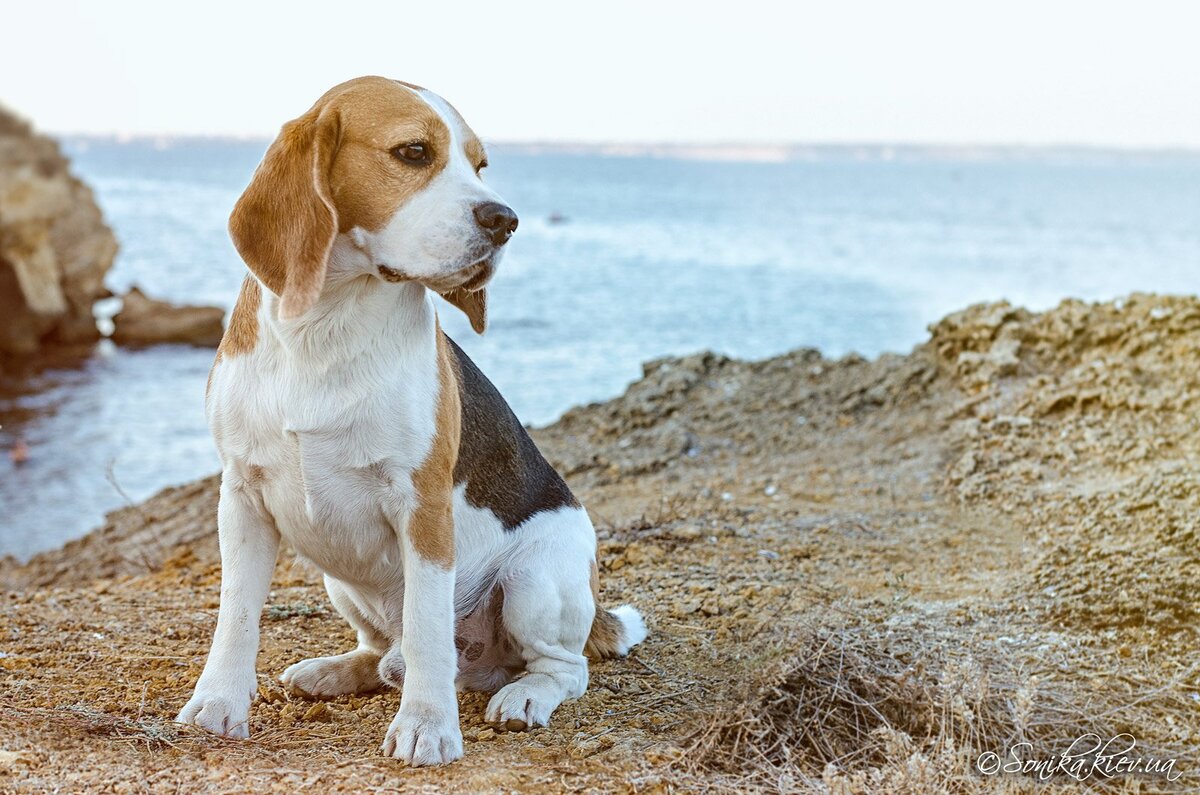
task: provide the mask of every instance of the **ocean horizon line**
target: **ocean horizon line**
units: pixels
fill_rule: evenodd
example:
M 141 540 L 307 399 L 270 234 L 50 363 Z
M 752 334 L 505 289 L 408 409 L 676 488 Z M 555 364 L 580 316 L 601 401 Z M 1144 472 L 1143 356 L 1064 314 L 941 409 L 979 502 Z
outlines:
M 624 158 L 646 158 L 762 163 L 819 162 L 825 160 L 902 161 L 947 160 L 968 162 L 1046 160 L 1078 162 L 1091 160 L 1166 159 L 1175 158 L 1200 159 L 1200 147 L 1178 146 L 1151 147 L 1083 144 L 1022 144 L 818 142 L 783 143 L 726 141 L 705 142 L 507 140 L 486 140 L 488 146 L 498 150 L 532 155 L 541 154 L 576 155 Z M 71 147 L 94 145 L 150 145 L 159 149 L 201 144 L 211 145 L 261 143 L 264 147 L 272 140 L 271 136 L 219 134 L 80 133 L 50 133 Z

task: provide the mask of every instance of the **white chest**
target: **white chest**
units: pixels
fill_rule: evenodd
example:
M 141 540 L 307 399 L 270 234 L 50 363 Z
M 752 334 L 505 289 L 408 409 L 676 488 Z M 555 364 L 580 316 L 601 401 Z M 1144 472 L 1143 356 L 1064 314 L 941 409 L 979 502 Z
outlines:
M 395 579 L 401 567 L 398 534 L 413 506 L 412 472 L 426 459 L 434 440 L 438 382 L 435 328 L 431 322 L 428 334 L 388 337 L 385 322 L 380 335 L 351 350 L 314 361 L 285 350 L 273 339 L 264 340 L 252 354 L 221 363 L 215 372 L 209 404 L 209 423 L 226 468 L 245 473 L 284 539 L 333 577 L 367 585 Z

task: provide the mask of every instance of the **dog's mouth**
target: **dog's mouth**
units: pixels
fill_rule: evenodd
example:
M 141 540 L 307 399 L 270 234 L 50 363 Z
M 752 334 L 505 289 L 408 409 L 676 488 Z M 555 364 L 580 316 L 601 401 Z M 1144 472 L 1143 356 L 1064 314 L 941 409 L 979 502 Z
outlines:
M 489 255 L 444 277 L 432 277 L 418 278 L 384 264 L 376 264 L 378 275 L 384 280 L 391 283 L 417 281 L 428 288 L 442 294 L 452 290 L 476 291 L 484 287 L 495 273 L 495 255 Z
M 485 286 L 494 274 L 495 267 L 492 258 L 489 257 L 474 265 L 470 266 L 466 275 L 466 280 L 461 283 L 457 288 L 472 292 L 478 290 Z
M 396 283 L 410 280 L 410 277 L 395 269 L 380 263 L 377 267 L 377 271 L 384 280 L 392 283 Z
M 440 294 L 446 293 L 453 290 L 476 291 L 485 286 L 492 276 L 495 270 L 493 257 L 488 256 L 470 265 L 444 277 L 434 278 L 424 278 L 419 280 L 422 284 Z

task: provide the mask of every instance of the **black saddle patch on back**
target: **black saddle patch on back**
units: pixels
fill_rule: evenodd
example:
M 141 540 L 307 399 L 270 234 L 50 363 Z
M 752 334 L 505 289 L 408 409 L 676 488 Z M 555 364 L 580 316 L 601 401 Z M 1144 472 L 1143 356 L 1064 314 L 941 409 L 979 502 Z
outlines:
M 511 409 L 493 385 L 454 341 L 446 337 L 458 368 L 462 418 L 461 439 L 454 474 L 455 485 L 466 483 L 466 498 L 473 507 L 491 510 L 501 521 L 505 530 L 512 530 L 538 512 L 580 506 L 561 477 L 545 459 Z

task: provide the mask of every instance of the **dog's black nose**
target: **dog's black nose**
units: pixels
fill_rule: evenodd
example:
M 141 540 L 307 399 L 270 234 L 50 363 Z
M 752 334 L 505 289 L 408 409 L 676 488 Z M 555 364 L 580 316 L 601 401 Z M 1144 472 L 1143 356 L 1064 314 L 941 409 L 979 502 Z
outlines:
M 505 244 L 516 230 L 518 225 L 518 217 L 510 207 L 497 202 L 488 202 L 476 206 L 473 210 L 474 217 L 479 225 L 489 236 L 494 244 L 498 246 Z

